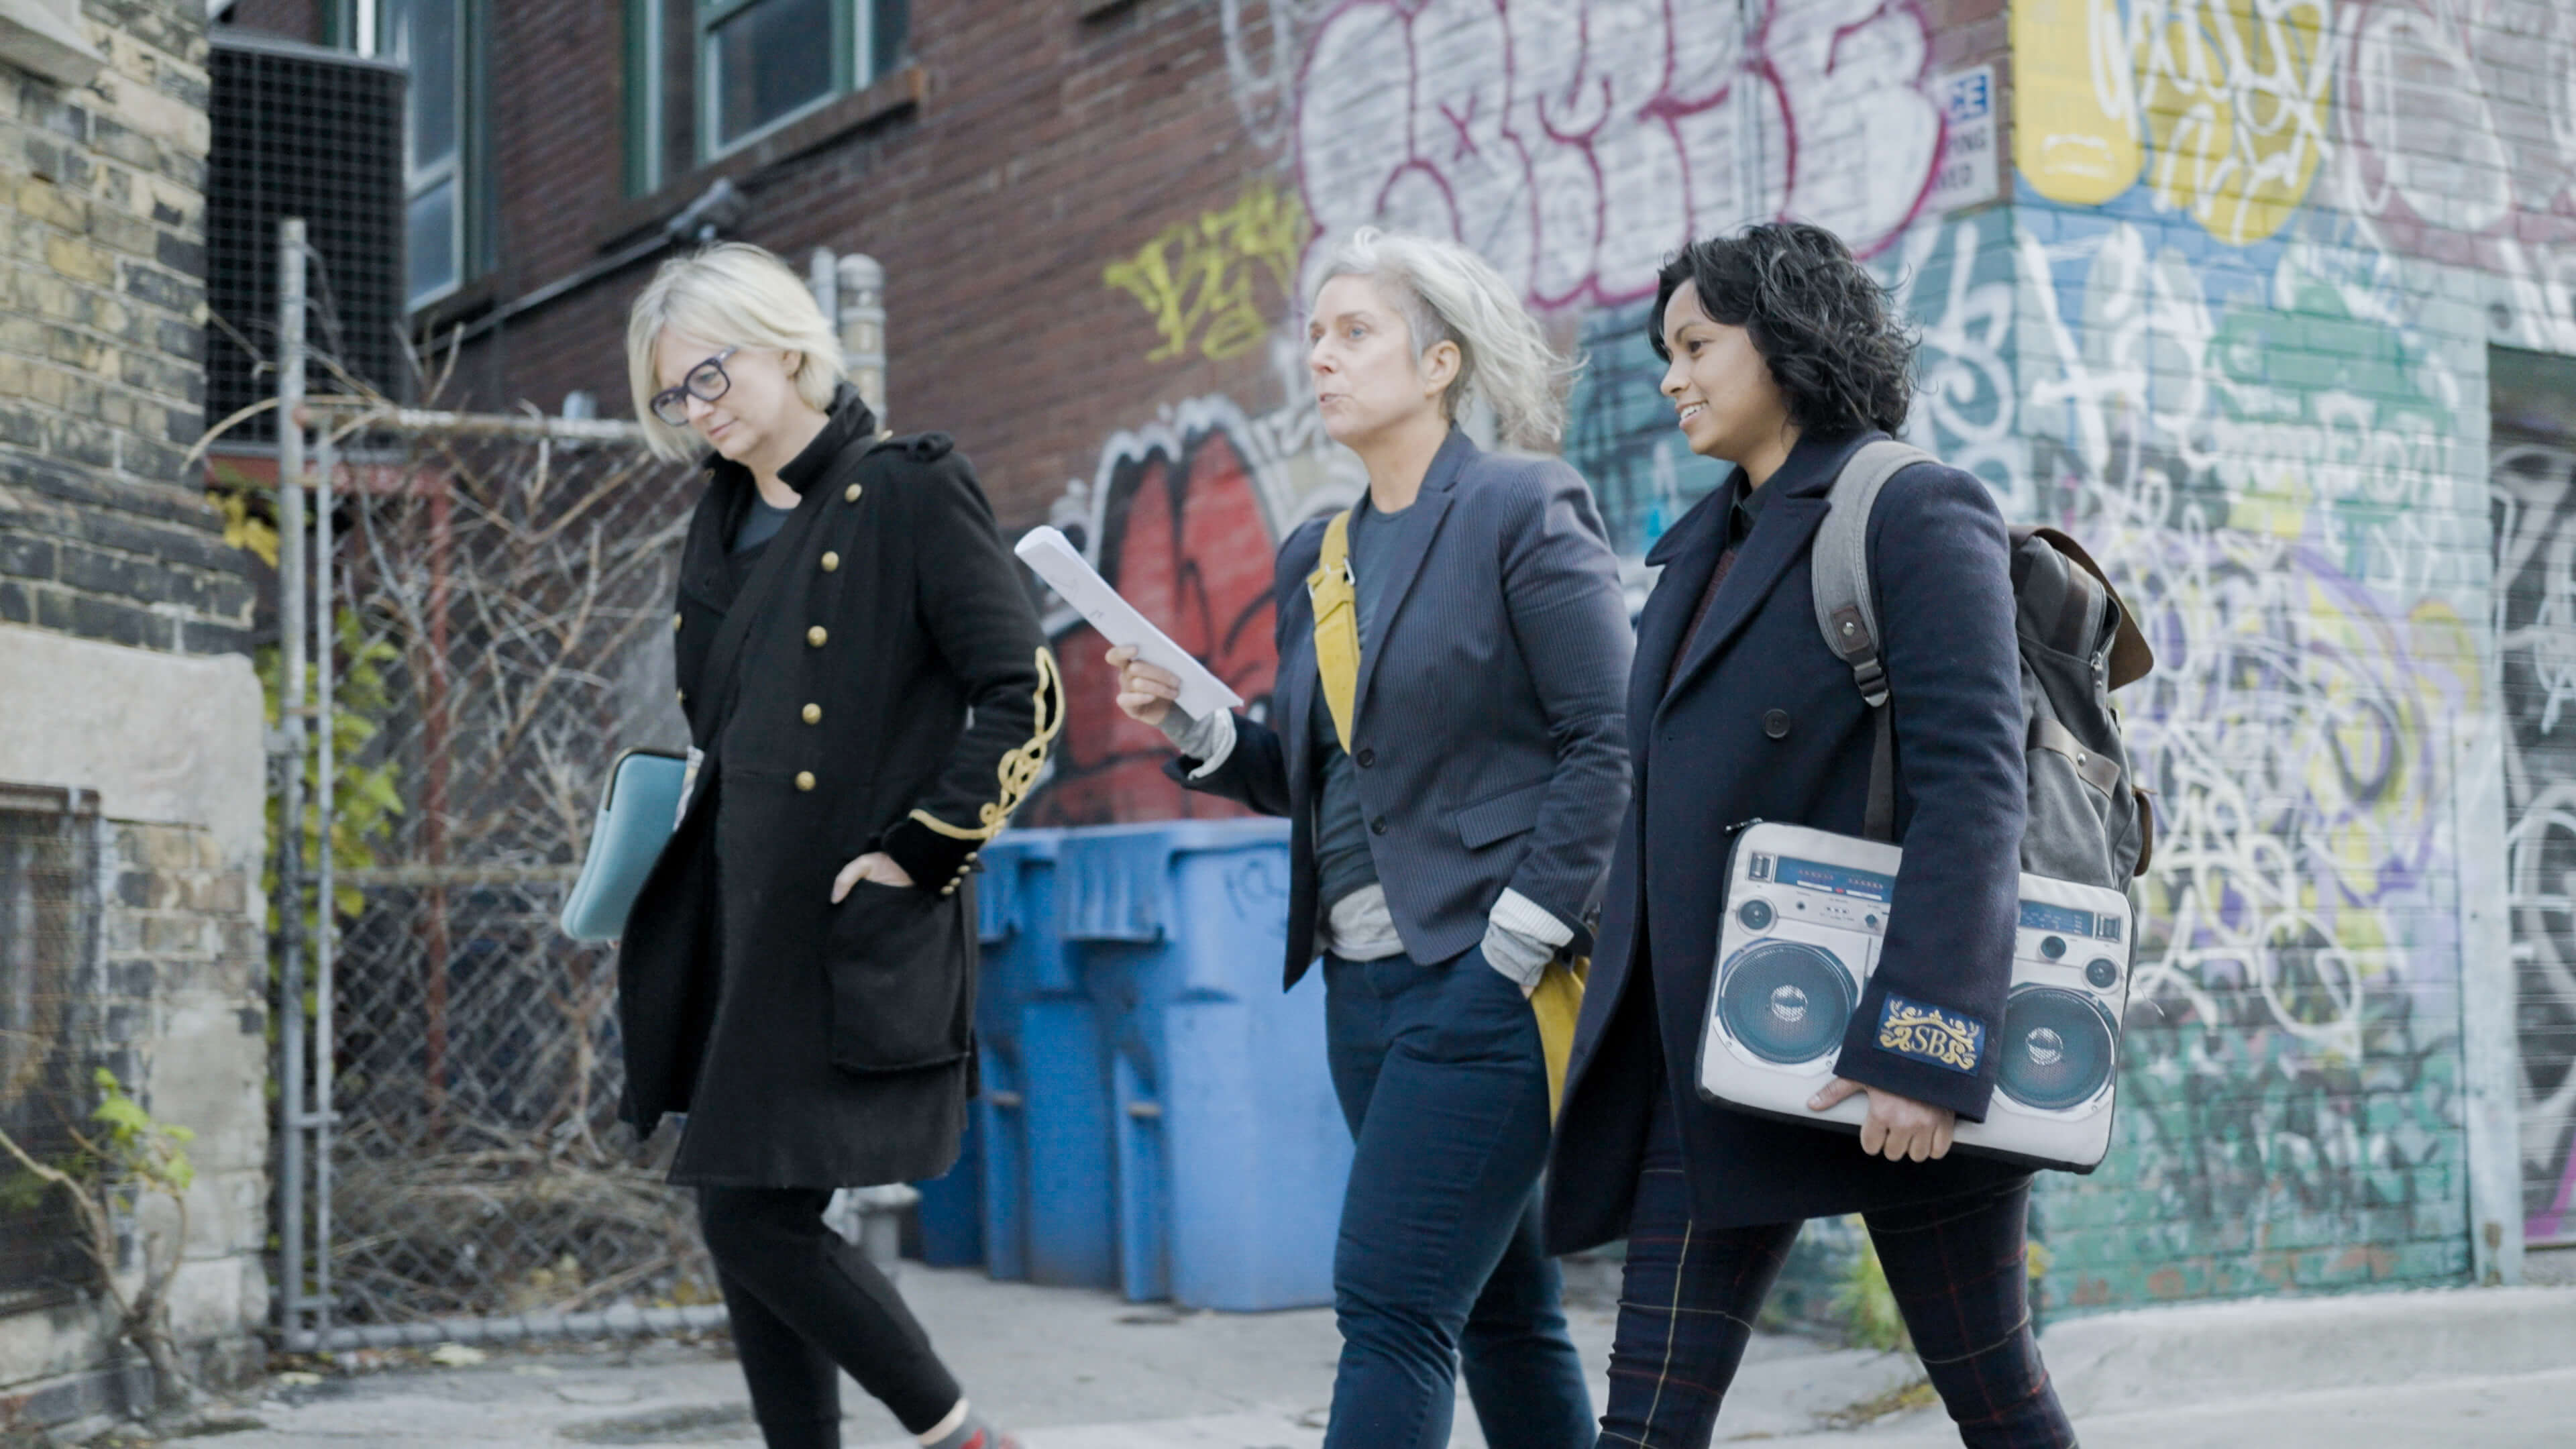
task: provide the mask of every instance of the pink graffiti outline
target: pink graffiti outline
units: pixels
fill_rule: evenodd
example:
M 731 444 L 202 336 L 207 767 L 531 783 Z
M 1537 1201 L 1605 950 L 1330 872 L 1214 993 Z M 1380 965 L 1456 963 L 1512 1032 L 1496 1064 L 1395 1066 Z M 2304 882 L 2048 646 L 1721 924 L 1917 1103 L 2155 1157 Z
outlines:
M 1461 107 L 1451 99 L 1438 99 L 1432 111 L 1447 128 L 1447 163 L 1486 157 L 1489 143 L 1510 148 L 1498 169 L 1519 181 L 1497 204 L 1484 238 L 1465 238 L 1469 211 L 1441 158 L 1423 153 L 1423 47 L 1415 29 L 1437 0 L 1343 0 L 1313 25 L 1296 59 L 1290 124 L 1292 174 L 1322 237 L 1328 212 L 1305 144 L 1320 38 L 1363 11 L 1381 12 L 1385 43 L 1401 50 L 1404 132 L 1401 149 L 1370 192 L 1369 209 L 1382 216 L 1401 187 L 1417 182 L 1436 198 L 1451 234 L 1491 252 L 1493 239 L 1510 233 L 1527 241 L 1529 274 L 1522 279 L 1531 302 L 1549 309 L 1578 304 L 1617 305 L 1652 293 L 1649 279 L 1626 287 L 1605 282 L 1597 263 L 1611 224 L 1610 175 L 1599 152 L 1611 127 L 1623 122 L 1657 129 L 1677 162 L 1680 214 L 1689 230 L 1702 231 L 1723 202 L 1697 194 L 1703 185 L 1683 123 L 1734 101 L 1737 84 L 1756 86 L 1761 129 L 1778 140 L 1781 158 L 1756 182 L 1778 218 L 1800 214 L 1800 167 L 1807 149 L 1792 94 L 1798 84 L 1776 55 L 1783 0 L 1767 0 L 1727 65 L 1709 68 L 1715 85 L 1698 95 L 1679 95 L 1681 56 L 1671 38 L 1684 21 L 1674 0 L 1655 5 L 1665 42 L 1652 92 L 1622 115 L 1611 75 L 1594 70 L 1594 0 L 1576 0 L 1573 44 L 1579 57 L 1561 94 L 1529 94 L 1526 124 L 1509 0 L 1480 0 L 1468 12 L 1490 22 L 1499 42 L 1495 76 L 1502 100 L 1491 137 L 1481 142 L 1474 132 L 1485 96 L 1474 91 Z M 1829 83 L 1844 70 L 1846 45 L 1879 25 L 1912 21 L 1920 57 L 1909 86 L 1924 99 L 1934 138 L 1907 202 L 1890 222 L 1849 239 L 1865 257 L 1886 250 L 1920 217 L 1934 189 L 1947 120 L 1924 88 L 1933 73 L 1929 23 L 1917 0 L 1884 0 L 1833 26 L 1815 80 Z M 1588 180 L 1593 214 L 1560 243 L 1583 251 L 1586 265 L 1560 288 L 1541 282 L 1550 239 L 1535 145 L 1560 147 Z

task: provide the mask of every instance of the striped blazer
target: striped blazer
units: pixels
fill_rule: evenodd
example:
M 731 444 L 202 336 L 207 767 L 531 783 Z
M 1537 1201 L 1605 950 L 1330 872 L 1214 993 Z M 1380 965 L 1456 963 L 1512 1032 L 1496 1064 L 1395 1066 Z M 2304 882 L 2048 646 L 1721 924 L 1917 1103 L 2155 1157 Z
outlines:
M 1589 949 L 1589 929 L 1630 789 L 1624 699 L 1634 641 L 1598 509 L 1585 480 L 1559 459 L 1487 454 L 1454 428 L 1433 461 L 1415 503 L 1391 519 L 1389 581 L 1364 634 L 1350 748 L 1372 852 L 1399 934 L 1416 960 L 1446 962 L 1480 943 L 1492 905 L 1509 887 L 1573 927 L 1578 949 Z M 1183 783 L 1292 820 L 1292 896 L 1284 979 L 1292 987 L 1314 960 L 1321 909 L 1314 847 L 1320 759 L 1311 724 L 1318 684 L 1306 579 L 1317 564 L 1326 518 L 1297 528 L 1279 550 L 1274 588 L 1279 672 L 1265 723 L 1237 716 L 1235 750 L 1202 780 L 1188 778 L 1201 762 L 1181 757 L 1167 767 Z

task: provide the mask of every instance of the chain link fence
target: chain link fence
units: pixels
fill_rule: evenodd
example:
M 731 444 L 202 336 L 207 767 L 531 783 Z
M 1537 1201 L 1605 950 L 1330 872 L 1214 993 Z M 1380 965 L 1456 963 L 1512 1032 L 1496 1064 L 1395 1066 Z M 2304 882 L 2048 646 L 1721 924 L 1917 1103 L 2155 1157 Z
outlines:
M 665 640 L 693 482 L 688 470 L 653 460 L 633 425 L 377 409 L 337 416 L 319 461 L 314 547 L 327 564 L 329 658 L 316 651 L 313 781 L 314 982 L 305 1010 L 315 1029 L 313 1171 L 304 1306 L 364 1340 L 409 1323 L 457 1336 L 451 1320 L 550 1317 L 713 1303 L 716 1294 L 687 1202 L 645 1165 L 616 1115 L 621 1087 L 613 951 L 564 939 L 555 922 L 585 844 L 606 767 L 622 747 L 685 745 Z

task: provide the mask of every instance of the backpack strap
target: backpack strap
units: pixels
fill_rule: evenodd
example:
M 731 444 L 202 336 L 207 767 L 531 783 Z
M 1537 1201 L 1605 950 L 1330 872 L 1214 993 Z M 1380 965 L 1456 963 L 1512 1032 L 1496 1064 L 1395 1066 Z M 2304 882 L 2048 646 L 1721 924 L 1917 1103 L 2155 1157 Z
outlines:
M 1864 444 L 1849 457 L 1829 492 L 1830 509 L 1815 535 L 1811 556 L 1814 609 L 1826 645 L 1852 670 L 1854 682 L 1873 714 L 1875 736 L 1864 836 L 1873 840 L 1892 843 L 1894 807 L 1893 750 L 1890 693 L 1881 653 L 1879 628 L 1868 564 L 1868 523 L 1878 495 L 1897 473 L 1917 463 L 1935 461 L 1926 452 L 1895 440 L 1881 439 Z
M 1350 510 L 1344 510 L 1329 521 L 1316 569 L 1307 579 L 1318 674 L 1339 741 L 1346 752 L 1350 749 L 1361 651 L 1357 616 L 1355 579 L 1349 562 Z

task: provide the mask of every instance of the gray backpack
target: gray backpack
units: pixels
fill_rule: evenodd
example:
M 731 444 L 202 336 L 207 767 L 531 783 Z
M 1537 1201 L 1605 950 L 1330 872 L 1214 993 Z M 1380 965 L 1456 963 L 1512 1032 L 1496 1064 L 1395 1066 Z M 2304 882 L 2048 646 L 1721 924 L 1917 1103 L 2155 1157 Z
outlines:
M 2074 540 L 2053 528 L 2013 528 L 2011 563 L 2026 734 L 2029 815 L 2021 847 L 2021 870 L 2034 875 L 2118 889 L 2147 870 L 2152 852 L 2153 821 L 2148 794 L 2133 780 L 2110 693 L 2150 672 L 2152 651 L 2102 571 Z M 1931 456 L 1902 443 L 1879 439 L 1855 451 L 1830 491 L 1831 510 L 1819 528 L 1812 554 L 1815 611 L 1828 647 L 1847 663 L 1875 721 L 1875 737 L 1865 836 L 1892 843 L 1894 811 L 1893 744 L 1889 689 L 1878 646 L 1879 630 L 1867 559 L 1868 519 L 1878 495 L 1894 474 Z

